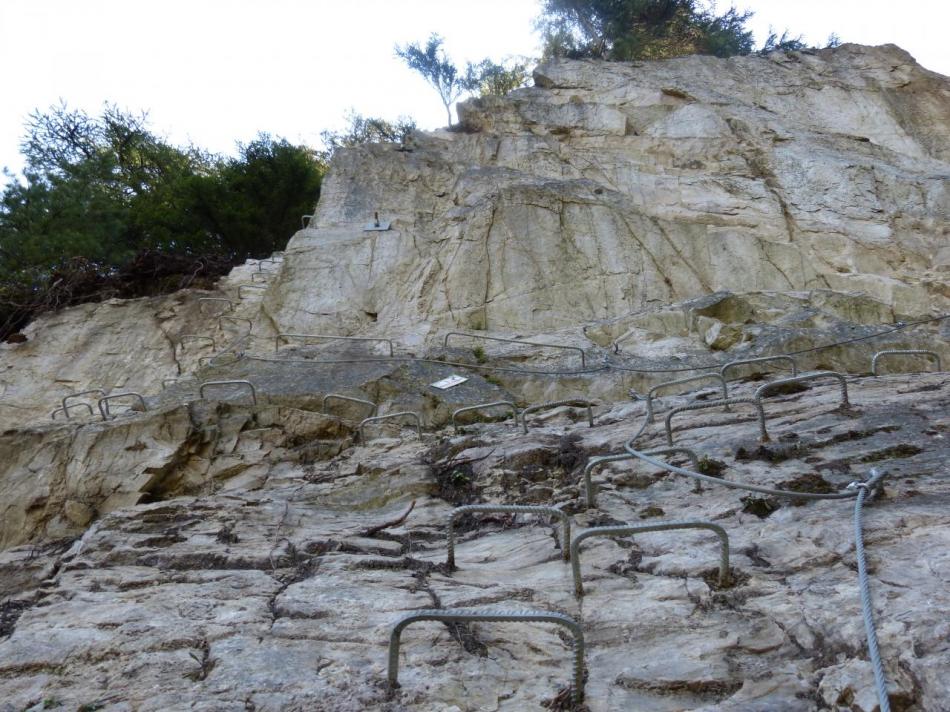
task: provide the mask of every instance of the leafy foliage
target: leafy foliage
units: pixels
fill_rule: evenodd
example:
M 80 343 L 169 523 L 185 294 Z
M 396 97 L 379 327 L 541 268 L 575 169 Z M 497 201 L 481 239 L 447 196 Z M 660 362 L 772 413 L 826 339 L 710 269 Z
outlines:
M 523 61 L 510 61 L 505 64 L 496 63 L 489 59 L 485 59 L 477 64 L 468 63 L 466 71 L 466 83 L 471 91 L 477 91 L 480 96 L 504 96 L 515 89 L 525 86 L 530 76 L 527 63 Z
M 246 257 L 264 256 L 282 247 L 297 228 L 300 215 L 310 210 L 319 193 L 324 166 L 310 150 L 263 134 L 239 148 L 237 158 L 220 158 L 191 147 L 175 147 L 149 130 L 146 115 L 135 115 L 107 105 L 99 117 L 61 105 L 30 114 L 21 148 L 27 162 L 23 180 L 13 180 L 0 197 L 0 338 L 4 338 L 41 311 L 112 294 L 135 296 L 153 289 L 177 288 L 198 275 L 215 276 Z M 150 284 L 135 286 L 135 273 Z
M 715 14 L 714 9 L 701 7 L 697 0 L 544 0 L 542 14 L 538 24 L 544 35 L 545 56 L 590 57 L 614 60 L 657 59 L 692 54 L 708 54 L 722 57 L 750 53 L 753 48 L 752 32 L 744 27 L 752 12 L 740 12 L 733 7 L 721 15 Z
M 334 152 L 339 149 L 369 143 L 405 143 L 411 134 L 417 129 L 415 121 L 408 117 L 401 116 L 393 123 L 380 118 L 366 117 L 351 110 L 346 116 L 349 125 L 345 130 L 337 132 L 323 131 L 320 135 L 325 147 L 321 155 L 322 159 L 328 163 Z

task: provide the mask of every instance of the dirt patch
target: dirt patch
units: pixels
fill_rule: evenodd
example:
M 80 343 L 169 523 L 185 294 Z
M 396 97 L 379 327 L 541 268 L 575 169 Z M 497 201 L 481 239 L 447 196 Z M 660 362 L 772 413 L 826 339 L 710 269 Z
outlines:
M 0 604 L 0 638 L 6 637 L 12 634 L 15 629 L 16 622 L 24 611 L 30 607 L 29 603 L 25 601 L 6 601 Z
M 734 456 L 736 461 L 749 461 L 756 460 L 777 463 L 792 459 L 799 459 L 809 451 L 808 446 L 801 443 L 789 443 L 787 444 L 757 444 L 753 446 L 742 445 L 737 448 Z
M 713 477 L 721 478 L 727 467 L 725 463 L 719 460 L 705 456 L 699 458 L 697 470 L 701 474 Z
M 774 498 L 769 496 L 763 497 L 749 496 L 742 497 L 743 511 L 754 515 L 761 519 L 765 519 L 780 508 L 779 502 Z
M 876 462 L 884 460 L 906 458 L 922 453 L 923 449 L 919 447 L 905 443 L 882 449 L 863 456 L 858 461 L 864 463 Z
M 778 488 L 788 490 L 794 492 L 803 492 L 825 494 L 836 492 L 836 488 L 819 474 L 815 473 L 807 473 L 798 477 L 778 483 Z M 801 506 L 805 504 L 807 500 L 799 499 L 795 499 L 791 501 L 793 506 Z

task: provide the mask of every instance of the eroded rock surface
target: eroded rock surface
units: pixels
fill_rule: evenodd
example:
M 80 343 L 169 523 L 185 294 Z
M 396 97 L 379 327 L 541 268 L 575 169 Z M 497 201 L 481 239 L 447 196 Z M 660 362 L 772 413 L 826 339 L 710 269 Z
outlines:
M 761 506 L 740 491 L 704 484 L 621 461 L 595 472 L 597 508 L 584 510 L 580 472 L 589 456 L 618 451 L 642 418 L 642 403 L 601 408 L 595 428 L 565 408 L 531 422 L 527 436 L 510 423 L 470 425 L 457 437 L 378 439 L 310 464 L 276 463 L 278 449 L 268 455 L 271 475 L 254 487 L 232 488 L 114 510 L 73 542 L 9 549 L 1 557 L 5 620 L 0 646 L 0 710 L 22 710 L 49 700 L 70 708 L 101 705 L 100 709 L 413 710 L 536 709 L 561 694 L 570 681 L 570 642 L 548 626 L 484 624 L 453 630 L 436 623 L 412 625 L 403 635 L 399 691 L 390 696 L 384 685 L 388 630 L 400 615 L 421 607 L 537 608 L 565 612 L 582 622 L 588 646 L 586 700 L 589 710 L 874 710 L 857 590 L 851 524 L 852 500 Z M 758 442 L 756 425 L 742 414 L 705 411 L 675 421 L 675 441 L 716 462 L 723 478 L 790 488 L 838 490 L 876 466 L 889 471 L 883 496 L 868 505 L 866 528 L 880 640 L 897 710 L 936 710 L 950 693 L 946 685 L 950 561 L 947 534 L 950 379 L 937 374 L 851 379 L 852 409 L 842 410 L 834 383 L 766 400 L 770 443 Z M 452 505 L 477 502 L 554 502 L 574 515 L 576 527 L 667 518 L 712 520 L 729 530 L 735 586 L 719 589 L 714 576 L 719 548 L 708 532 L 669 532 L 585 543 L 581 557 L 586 596 L 575 599 L 569 566 L 561 560 L 559 529 L 532 518 L 492 515 L 460 523 L 456 572 L 445 568 L 445 525 Z M 637 441 L 647 448 L 666 444 L 658 424 Z M 689 399 L 678 395 L 657 405 L 660 415 Z M 741 396 L 758 385 L 753 381 L 735 386 Z

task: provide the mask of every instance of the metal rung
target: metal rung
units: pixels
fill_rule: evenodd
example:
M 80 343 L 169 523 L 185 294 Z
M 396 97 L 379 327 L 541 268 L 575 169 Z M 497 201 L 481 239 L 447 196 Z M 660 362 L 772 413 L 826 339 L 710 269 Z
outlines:
M 224 298 L 204 297 L 198 298 L 199 306 L 200 311 L 202 304 L 207 303 L 223 303 L 227 304 L 229 311 L 234 311 L 234 305 L 232 301 L 228 299 Z
M 374 416 L 378 411 L 378 405 L 375 403 L 368 400 L 358 398 L 334 393 L 330 393 L 325 395 L 322 400 L 321 412 L 326 413 L 327 411 L 327 402 L 330 400 L 336 400 L 356 403 L 369 406 Z
M 358 427 L 361 442 L 366 442 L 364 427 L 367 424 L 392 419 L 399 417 L 406 416 L 413 418 L 416 422 L 417 432 L 420 439 L 422 438 L 422 423 L 421 418 L 418 413 L 407 411 L 392 413 L 367 418 L 361 421 Z
M 456 420 L 458 415 L 467 412 L 475 411 L 487 408 L 496 407 L 503 407 L 510 408 L 514 415 L 516 428 L 518 425 L 519 411 L 516 405 L 510 401 L 496 401 L 492 402 L 478 404 L 461 408 L 454 411 L 451 417 L 451 422 L 455 432 L 458 432 L 458 426 Z
M 636 459 L 634 455 L 628 453 L 618 454 L 594 457 L 589 460 L 583 471 L 584 478 L 587 507 L 592 508 L 596 506 L 595 498 L 596 494 L 592 479 L 593 470 L 611 462 Z M 682 454 L 687 456 L 694 469 L 699 469 L 699 461 L 695 452 L 691 449 L 678 447 L 670 447 L 652 450 L 647 453 L 651 455 L 670 454 Z
M 136 392 L 124 392 L 107 396 L 100 399 L 97 404 L 103 420 L 108 420 L 114 417 L 111 413 L 108 405 L 110 401 L 125 397 L 130 397 L 137 398 L 144 412 L 148 410 L 143 396 Z
M 84 402 L 70 404 L 68 408 L 84 407 L 88 409 L 88 415 L 93 415 L 94 413 L 92 406 L 88 403 Z M 52 411 L 49 416 L 52 420 L 56 420 L 58 413 L 64 413 L 69 420 L 70 418 L 67 411 L 61 407 Z
M 280 333 L 275 336 L 275 353 L 278 352 L 281 339 L 287 340 L 291 338 L 304 339 L 343 340 L 353 341 L 372 342 L 388 343 L 390 356 L 394 356 L 394 344 L 392 340 L 387 338 L 361 337 L 346 336 L 322 334 L 302 334 Z
M 437 621 L 445 623 L 460 622 L 536 622 L 553 623 L 567 628 L 574 638 L 574 674 L 572 696 L 574 703 L 578 706 L 584 699 L 584 668 L 585 648 L 583 631 L 578 623 L 571 617 L 560 613 L 535 610 L 509 611 L 499 610 L 444 609 L 417 610 L 400 618 L 393 626 L 390 637 L 388 663 L 388 683 L 391 690 L 398 689 L 398 669 L 401 632 L 410 624 L 425 621 Z
M 454 529 L 456 520 L 463 515 L 471 513 L 521 513 L 550 515 L 561 519 L 563 530 L 561 545 L 563 559 L 568 561 L 571 536 L 571 518 L 566 512 L 551 506 L 477 504 L 475 505 L 466 505 L 455 508 L 450 515 L 447 538 L 447 565 L 450 570 L 455 570 L 455 542 Z
M 224 380 L 220 381 L 212 381 L 202 382 L 199 387 L 199 398 L 204 398 L 205 390 L 209 387 L 236 386 L 245 386 L 250 390 L 253 404 L 257 405 L 258 402 L 254 385 L 249 380 Z
M 314 217 L 311 213 L 310 215 L 301 215 L 301 221 L 302 229 L 308 228 L 310 220 Z
M 905 350 L 886 350 L 875 353 L 872 359 L 871 369 L 873 375 L 878 376 L 877 366 L 880 359 L 887 356 L 897 356 L 920 355 L 932 357 L 936 363 L 936 369 L 939 373 L 942 369 L 941 357 L 936 352 L 928 350 L 910 349 Z
M 836 372 L 826 371 L 821 371 L 792 377 L 769 382 L 758 387 L 755 392 L 753 398 L 760 402 L 764 394 L 773 389 L 784 385 L 822 378 L 833 378 L 839 381 L 842 401 L 841 405 L 846 408 L 850 406 L 846 378 L 841 374 Z
M 751 405 L 756 408 L 758 417 L 761 440 L 768 441 L 769 437 L 766 429 L 764 411 L 760 400 L 748 398 L 733 398 L 686 405 L 676 408 L 670 411 L 667 416 L 665 422 L 665 426 L 668 445 L 673 446 L 673 439 L 671 427 L 671 421 L 673 416 L 681 412 L 712 408 L 722 406 L 744 404 Z
M 667 387 L 706 380 L 716 380 L 720 383 L 723 395 L 723 399 L 728 399 L 728 387 L 725 378 L 720 374 L 704 374 L 687 378 L 679 379 L 659 384 L 649 390 L 646 399 L 646 409 L 648 422 L 654 422 L 653 401 L 655 393 L 659 390 Z
M 723 527 L 717 524 L 701 521 L 677 521 L 672 522 L 638 525 L 595 527 L 583 531 L 575 536 L 571 543 L 571 562 L 575 593 L 579 597 L 584 595 L 582 580 L 580 556 L 580 544 L 586 539 L 594 537 L 615 537 L 626 536 L 649 532 L 699 528 L 713 531 L 720 538 L 720 559 L 718 580 L 720 586 L 726 586 L 729 580 L 729 544 L 728 535 Z
M 515 339 L 496 337 L 478 334 L 463 332 L 451 331 L 444 336 L 443 347 L 448 348 L 450 336 L 463 336 L 475 339 L 541 347 L 573 351 L 580 353 L 582 367 L 586 367 L 586 355 L 584 350 L 579 347 L 556 344 L 534 342 Z
M 84 395 L 94 394 L 102 396 L 106 396 L 106 390 L 99 388 L 95 388 L 71 394 L 64 396 L 61 401 L 61 408 L 54 412 L 54 413 L 61 409 L 68 420 L 70 418 L 69 411 L 70 406 L 67 402 L 71 399 L 80 397 Z
M 568 399 L 564 400 L 548 402 L 529 406 L 521 412 L 523 432 L 528 433 L 527 414 L 550 408 L 562 406 L 569 406 L 586 408 L 589 422 L 589 427 L 594 427 L 594 421 L 592 411 L 593 402 L 583 399 Z
M 255 278 L 259 277 L 260 281 L 267 282 L 267 277 L 268 279 L 270 273 L 255 272 L 251 274 L 251 280 L 252 282 L 256 281 Z M 239 291 L 240 293 L 240 286 Z

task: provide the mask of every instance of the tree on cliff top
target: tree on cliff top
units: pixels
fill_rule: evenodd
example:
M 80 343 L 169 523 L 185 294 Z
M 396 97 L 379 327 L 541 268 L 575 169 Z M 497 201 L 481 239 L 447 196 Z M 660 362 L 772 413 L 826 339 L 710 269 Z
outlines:
M 714 6 L 703 7 L 697 0 L 544 0 L 542 14 L 537 23 L 544 36 L 544 55 L 574 58 L 592 57 L 618 61 L 641 59 L 659 59 L 692 54 L 705 54 L 723 57 L 750 53 L 754 47 L 752 33 L 744 25 L 753 13 L 732 8 L 720 15 L 716 15 Z

